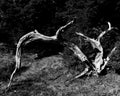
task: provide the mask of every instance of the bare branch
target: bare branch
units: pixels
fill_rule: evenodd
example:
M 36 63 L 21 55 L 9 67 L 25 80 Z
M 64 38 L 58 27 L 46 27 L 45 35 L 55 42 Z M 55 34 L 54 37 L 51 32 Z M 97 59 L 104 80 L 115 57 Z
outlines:
M 17 45 L 16 54 L 15 58 L 16 62 L 16 66 L 12 74 L 11 75 L 10 80 L 8 86 L 9 87 L 11 83 L 13 76 L 18 68 L 20 68 L 21 64 L 21 48 L 24 44 L 24 46 L 29 43 L 35 40 L 39 40 L 37 39 L 47 41 L 56 40 L 57 40 L 58 35 L 61 30 L 69 25 L 73 23 L 73 21 L 70 21 L 70 22 L 66 24 L 66 25 L 59 28 L 54 36 L 46 36 L 40 33 L 36 30 L 33 31 L 28 33 L 21 37 Z
M 89 64 L 90 63 L 89 67 L 91 67 L 96 71 L 94 72 L 99 73 L 103 70 L 110 59 L 110 57 L 114 51 L 115 51 L 116 47 L 113 48 L 111 52 L 107 57 L 106 59 L 103 59 L 103 48 L 100 42 L 100 40 L 103 36 L 104 34 L 113 29 L 113 27 L 111 27 L 111 23 L 109 21 L 108 24 L 108 29 L 104 31 L 99 35 L 97 39 L 94 39 L 84 35 L 84 34 L 76 32 L 76 34 L 85 38 L 85 40 L 89 41 L 94 49 L 95 49 L 95 48 L 99 50 L 99 51 L 95 57 L 96 58 L 92 61 L 92 65 L 89 61 L 87 57 L 81 50 L 77 45 L 75 45 L 72 43 L 69 48 L 74 52 L 74 55 L 78 57 L 82 62 L 86 62 L 86 60 Z M 35 40 L 48 41 L 53 41 L 58 39 L 58 36 L 60 32 L 64 31 L 64 27 L 65 28 L 74 22 L 73 20 L 71 21 L 65 25 L 59 28 L 54 36 L 46 36 L 40 33 L 36 30 L 33 31 L 28 33 L 21 37 L 17 45 L 15 60 L 16 60 L 16 65 L 14 70 L 12 74 L 11 75 L 10 80 L 8 86 L 8 88 L 11 84 L 12 79 L 17 69 L 20 68 L 21 64 L 21 47 L 26 45 L 31 42 Z M 77 76 L 74 78 L 76 78 L 80 77 L 88 72 L 88 66 L 87 66 L 83 72 Z M 104 64 L 101 69 L 100 67 L 104 62 Z
M 51 37 L 43 35 L 37 32 L 37 30 L 34 31 L 29 33 L 28 33 L 22 37 L 20 39 L 17 45 L 16 54 L 15 58 L 16 62 L 16 66 L 15 69 L 12 74 L 10 78 L 10 83 L 9 81 L 8 88 L 10 86 L 13 76 L 18 68 L 20 68 L 21 64 L 21 49 L 22 45 L 25 45 L 33 41 L 38 39 L 43 40 L 50 41 L 51 40 L 55 40 L 55 39 L 52 35 Z
M 59 28 L 56 33 L 55 36 L 52 37 L 55 37 L 57 40 L 57 37 L 60 31 L 62 30 L 73 23 L 74 21 L 73 20 L 71 21 L 65 25 Z
M 104 31 L 100 34 L 96 40 L 88 37 L 81 33 L 76 33 L 76 34 L 81 36 L 85 38 L 86 40 L 90 42 L 93 48 L 97 48 L 100 52 L 98 52 L 95 58 L 96 59 L 91 62 L 95 65 L 96 69 L 96 70 L 99 74 L 101 71 L 100 67 L 105 61 L 105 63 L 103 67 L 104 68 L 105 65 L 106 67 L 106 65 L 109 60 L 109 56 L 110 58 L 109 54 L 108 56 L 104 61 L 103 58 L 103 50 L 102 46 L 100 42 L 101 36 L 102 38 L 104 34 L 113 29 L 113 27 L 111 27 L 111 23 L 109 21 L 108 24 L 108 29 Z M 113 52 L 115 49 L 112 51 Z M 110 55 L 111 55 L 111 54 L 110 53 Z
M 87 57 L 85 55 L 80 49 L 76 44 L 75 46 L 72 42 L 71 47 L 69 47 L 74 53 L 74 55 L 78 57 L 82 62 L 86 62 L 85 61 L 89 62 Z M 89 67 L 86 63 L 86 68 L 85 69 L 82 73 L 78 75 L 73 79 L 71 80 L 73 80 L 82 76 L 88 72 Z
M 99 49 L 100 42 L 96 40 L 84 35 L 84 34 L 76 32 L 76 34 L 81 36 L 85 38 L 85 40 L 89 41 L 91 44 L 93 48 L 95 48 Z
M 91 40 L 91 38 L 89 38 L 89 37 L 85 35 L 80 32 L 78 33 L 77 31 L 76 34 L 83 37 L 87 40 Z
M 8 83 L 7 87 L 9 88 L 11 84 L 14 74 L 16 73 L 17 68 L 16 66 L 10 77 L 9 83 Z
M 75 77 L 74 79 L 76 79 L 86 74 L 89 70 L 89 66 L 86 66 L 86 67 L 83 72 L 76 76 Z
M 111 23 L 109 21 L 108 24 L 108 29 L 107 30 L 109 31 L 113 29 L 113 27 L 111 27 Z
M 115 27 L 111 27 L 111 23 L 110 22 L 106 22 L 108 23 L 108 29 L 104 31 L 99 35 L 97 39 L 98 39 L 99 42 L 101 38 L 101 36 L 102 38 L 104 34 L 105 34 L 114 28 Z
M 76 34 L 86 38 L 86 40 L 90 42 L 93 48 L 97 48 L 100 52 L 98 52 L 95 58 L 96 59 L 92 61 L 93 65 L 97 68 L 95 69 L 99 74 L 100 70 L 100 65 L 103 64 L 103 58 L 102 60 L 103 56 L 103 49 L 101 44 L 100 41 L 98 41 L 94 39 L 88 37 L 81 33 L 76 33 Z
M 59 30 L 61 30 L 69 25 L 73 23 L 73 21 L 72 21 L 68 23 L 64 26 L 60 27 L 56 33 L 56 35 L 52 36 L 46 36 L 40 33 L 36 30 L 29 33 L 28 33 L 22 37 L 20 39 L 17 45 L 16 56 L 15 55 L 16 59 L 16 65 L 19 69 L 20 64 L 20 60 L 21 50 L 21 45 L 24 44 L 25 45 L 35 40 L 41 39 L 42 40 L 48 41 L 52 40 L 56 40 L 59 32 L 61 31 Z
M 116 50 L 117 47 L 115 46 L 112 50 L 108 55 L 107 58 L 110 58 L 115 50 Z M 106 60 L 111 60 L 109 59 L 108 59 Z
M 80 49 L 80 48 L 77 47 L 79 46 L 72 44 L 71 43 L 71 47 L 69 47 L 79 59 L 83 62 L 87 60 L 88 61 L 87 57 L 85 55 Z
M 85 40 L 89 41 L 91 43 L 92 47 L 98 49 L 99 51 L 95 57 L 94 61 L 93 59 L 92 62 L 93 66 L 94 64 L 93 68 L 95 66 L 94 70 L 96 71 L 94 72 L 100 73 L 104 68 L 110 59 L 110 57 L 115 50 L 116 48 L 117 47 L 113 48 L 113 49 L 109 55 L 108 55 L 106 59 L 103 59 L 103 48 L 100 41 L 101 37 L 103 37 L 103 35 L 104 35 L 108 32 L 114 28 L 110 26 L 112 25 L 110 24 L 112 23 L 108 22 L 108 29 L 104 31 L 99 35 L 97 39 L 93 39 L 89 37 L 84 35 L 84 34 L 76 32 L 76 34 L 85 38 Z M 84 58 L 81 56 L 85 56 L 83 54 L 85 53 L 83 53 L 79 51 L 80 52 L 76 52 L 80 49 L 79 48 L 77 49 L 76 47 L 76 50 L 73 50 L 76 55 L 78 56 L 81 61 L 85 61 L 80 59 Z M 85 71 L 84 70 L 82 74 L 85 74 L 87 72 Z M 105 64 L 101 67 L 103 68 L 100 68 L 102 64 Z M 78 76 L 78 77 L 82 75 L 81 74 L 79 75 Z
M 103 70 L 108 63 L 108 62 L 110 59 L 110 58 L 115 50 L 116 50 L 117 47 L 115 46 L 112 50 L 107 57 L 107 58 L 104 59 L 104 64 L 101 68 L 101 72 Z

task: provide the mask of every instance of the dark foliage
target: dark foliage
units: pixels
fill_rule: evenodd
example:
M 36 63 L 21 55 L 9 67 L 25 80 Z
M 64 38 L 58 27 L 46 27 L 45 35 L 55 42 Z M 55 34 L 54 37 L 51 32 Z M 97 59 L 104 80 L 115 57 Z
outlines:
M 35 59 L 40 59 L 45 57 L 49 57 L 50 56 L 59 54 L 59 52 L 63 52 L 64 48 L 64 44 L 63 44 L 56 40 L 54 41 L 55 40 L 51 41 L 45 41 L 37 40 L 33 42 L 32 42 L 25 46 L 23 46 L 23 51 L 26 52 L 31 53 L 29 52 L 34 53 L 38 53 L 38 57 Z
M 112 67 L 110 68 L 116 72 L 116 73 L 120 74 L 120 70 L 119 72 L 120 68 L 120 41 L 118 42 L 116 42 L 117 49 L 116 50 L 112 56 L 111 55 L 111 59 L 108 65 L 106 66 L 110 67 Z
M 81 32 L 90 37 L 95 38 L 99 35 L 101 31 L 97 31 L 93 29 L 93 27 L 100 28 L 103 30 L 107 29 L 107 22 L 110 21 L 112 25 L 118 27 L 119 30 L 120 28 L 120 1 L 118 0 L 67 0 L 62 0 L 64 1 L 58 0 L 1 0 L 0 3 L 0 42 L 4 42 L 10 45 L 9 47 L 13 47 L 15 50 L 15 46 L 21 36 L 35 29 L 36 29 L 41 33 L 47 35 L 54 35 L 57 29 L 71 20 L 75 21 L 73 25 L 65 30 L 66 31 L 60 35 L 62 36 L 58 39 L 64 40 L 68 42 L 72 42 L 76 44 L 80 47 L 83 52 L 91 58 L 91 56 L 93 52 L 89 50 L 91 48 L 87 42 L 83 42 L 83 40 L 77 36 L 76 37 L 75 32 Z M 118 31 L 115 30 L 108 33 L 102 38 L 101 42 L 103 46 L 105 53 L 105 57 L 110 52 L 113 47 L 115 43 L 115 42 L 120 40 L 119 37 L 120 33 L 118 29 Z
M 11 42 L 16 43 L 20 37 L 24 34 L 36 29 L 41 33 L 48 35 L 53 35 L 57 29 L 58 28 L 62 25 L 66 23 L 68 21 L 75 19 L 76 21 L 75 28 L 73 25 L 73 29 L 75 29 L 70 31 L 81 31 L 88 34 L 88 35 L 93 34 L 89 31 L 90 29 L 90 28 L 102 25 L 108 21 L 109 21 L 115 26 L 119 27 L 119 21 L 120 13 L 119 8 L 120 3 L 119 0 L 110 0 L 112 1 L 104 0 L 66 0 L 62 1 L 58 0 L 48 0 L 50 1 L 44 0 L 25 0 L 27 1 L 21 0 L 1 0 L 0 3 L 0 31 L 1 41 L 7 42 L 7 43 L 11 41 Z M 5 37 L 9 39 L 4 39 Z

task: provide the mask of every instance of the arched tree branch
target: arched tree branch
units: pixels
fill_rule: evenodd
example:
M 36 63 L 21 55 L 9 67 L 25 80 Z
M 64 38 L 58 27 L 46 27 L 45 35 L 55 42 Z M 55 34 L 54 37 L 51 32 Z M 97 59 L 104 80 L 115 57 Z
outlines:
M 10 80 L 8 86 L 8 88 L 11 84 L 12 79 L 17 69 L 19 69 L 21 65 L 21 47 L 26 45 L 31 42 L 35 40 L 39 40 L 37 39 L 45 41 L 57 40 L 57 38 L 59 34 L 59 32 L 62 32 L 60 31 L 65 29 L 63 28 L 65 28 L 73 23 L 74 21 L 73 20 L 69 22 L 65 25 L 59 28 L 54 36 L 46 36 L 40 33 L 36 30 L 33 31 L 28 33 L 21 37 L 19 41 L 18 42 L 17 46 L 15 59 L 16 61 L 16 65 L 14 70 L 12 74 L 11 75 Z

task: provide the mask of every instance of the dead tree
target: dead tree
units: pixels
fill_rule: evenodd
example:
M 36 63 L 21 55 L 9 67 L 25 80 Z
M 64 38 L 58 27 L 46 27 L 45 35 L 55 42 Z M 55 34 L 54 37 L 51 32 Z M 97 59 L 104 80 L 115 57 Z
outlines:
M 110 22 L 108 22 L 108 27 L 109 25 L 108 29 L 102 32 L 101 33 L 97 38 L 98 39 L 89 38 L 91 37 L 86 36 L 83 34 L 79 32 L 76 32 L 76 34 L 82 37 L 87 41 L 90 42 L 94 50 L 96 48 L 98 50 L 99 50 L 96 55 L 94 60 L 89 61 L 88 58 L 81 50 L 78 46 L 72 43 L 71 42 L 69 47 L 71 51 L 72 50 L 75 56 L 77 56 L 80 61 L 88 63 L 86 65 L 86 66 L 85 70 L 80 74 L 75 77 L 76 78 L 78 78 L 88 73 L 89 71 L 89 68 L 92 68 L 92 71 L 89 72 L 97 72 L 96 73 L 96 74 L 100 73 L 105 67 L 110 59 L 111 56 L 114 51 L 115 51 L 116 47 L 114 47 L 110 53 L 107 57 L 108 58 L 103 58 L 104 53 L 103 50 L 104 50 L 101 44 L 100 40 L 103 36 L 104 35 L 108 32 L 114 28 L 112 27 L 111 26 Z M 35 40 L 36 40 L 40 39 L 39 40 L 52 42 L 58 40 L 58 36 L 60 32 L 61 31 L 63 30 L 64 32 L 64 28 L 65 28 L 73 23 L 73 21 L 70 22 L 66 24 L 66 25 L 59 28 L 54 36 L 46 36 L 40 33 L 36 30 L 29 33 L 28 33 L 22 37 L 20 39 L 17 45 L 15 60 L 16 60 L 16 66 L 12 74 L 11 75 L 10 80 L 8 86 L 8 88 L 11 84 L 12 78 L 13 80 L 13 75 L 15 74 L 16 70 L 20 68 L 21 64 L 21 48 L 24 44 L 24 46 L 31 42 Z

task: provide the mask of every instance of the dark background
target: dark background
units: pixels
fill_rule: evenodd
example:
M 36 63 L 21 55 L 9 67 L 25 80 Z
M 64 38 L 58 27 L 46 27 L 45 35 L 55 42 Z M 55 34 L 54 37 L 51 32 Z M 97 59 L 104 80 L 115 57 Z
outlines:
M 46 35 L 54 35 L 57 29 L 71 20 L 75 19 L 76 21 L 75 25 L 67 33 L 68 38 L 70 38 L 68 34 L 72 31 L 73 33 L 77 30 L 79 30 L 83 32 L 89 34 L 87 35 L 93 34 L 87 30 L 91 30 L 91 28 L 103 25 L 107 25 L 107 21 L 110 21 L 112 25 L 117 27 L 120 28 L 120 1 L 118 0 L 0 0 L 0 42 L 3 42 L 13 46 L 17 43 L 21 36 L 35 29 L 36 29 L 41 33 L 45 34 Z M 120 32 L 116 32 L 119 33 L 120 33 Z
M 57 89 L 56 93 L 65 91 L 66 95 L 63 96 L 75 96 L 76 91 L 71 91 L 71 89 L 75 90 L 80 93 L 87 94 L 86 96 L 90 95 L 91 92 L 95 94 L 91 96 L 96 96 L 96 92 L 100 92 L 98 96 L 102 95 L 101 93 L 110 93 L 110 92 L 114 93 L 119 92 L 120 76 L 119 78 L 120 73 L 120 14 L 120 0 L 0 0 L 0 91 L 1 96 L 32 96 L 28 94 L 34 95 L 43 93 L 44 96 L 49 95 L 53 96 L 57 96 L 53 94 L 53 89 L 49 89 L 48 85 L 51 85 L 51 81 L 53 85 Z M 104 35 L 101 41 L 102 46 L 104 49 L 104 57 L 106 57 L 113 48 L 114 46 L 118 46 L 116 50 L 111 57 L 105 69 L 109 68 L 114 70 L 113 72 L 119 73 L 119 75 L 114 74 L 110 74 L 106 75 L 105 74 L 109 73 L 109 70 L 103 70 L 102 74 L 106 76 L 95 78 L 87 78 L 86 81 L 83 77 L 83 82 L 76 81 L 73 86 L 73 89 L 72 86 L 63 88 L 63 84 L 59 83 L 62 79 L 64 82 L 64 73 L 62 76 L 61 73 L 67 70 L 72 74 L 72 76 L 78 73 L 82 72 L 85 67 L 79 59 L 75 57 L 72 51 L 67 47 L 65 47 L 63 54 L 64 63 L 62 63 L 66 66 L 64 69 L 64 66 L 56 60 L 56 57 L 49 57 L 42 61 L 42 59 L 38 60 L 34 60 L 35 57 L 34 54 L 22 54 L 22 67 L 18 71 L 15 77 L 19 78 L 13 80 L 13 86 L 8 91 L 2 92 L 2 87 L 6 86 L 6 80 L 8 85 L 8 83 L 15 66 L 15 51 L 12 55 L 8 53 L 6 54 L 1 52 L 1 51 L 12 50 L 16 51 L 16 45 L 19 39 L 25 34 L 36 29 L 42 34 L 50 36 L 55 34 L 58 28 L 72 20 L 76 22 L 63 32 L 62 39 L 67 41 L 69 45 L 70 41 L 71 42 L 76 44 L 83 52 L 87 57 L 94 54 L 89 43 L 79 37 L 75 35 L 75 32 L 81 32 L 88 36 L 92 38 L 96 38 L 100 34 L 101 30 L 105 30 L 108 28 L 107 21 L 111 22 L 112 26 L 118 28 L 118 30 L 113 30 Z M 58 69 L 52 70 L 48 67 L 57 62 L 58 62 Z M 46 72 L 46 68 L 41 70 L 41 66 L 47 65 L 45 64 L 48 63 L 47 70 Z M 65 72 L 65 80 L 67 79 L 69 80 L 68 76 Z M 94 30 L 94 28 L 101 28 L 100 31 Z M 59 74 L 60 72 L 60 76 L 56 81 L 55 79 Z M 40 45 L 39 40 L 35 46 Z M 76 85 L 80 87 L 79 91 L 76 86 Z M 108 92 L 109 89 L 112 89 L 113 91 Z M 54 50 L 58 49 L 53 46 Z M 24 72 L 27 72 L 27 74 L 24 75 Z M 62 86 L 61 89 L 59 89 L 59 86 Z M 2 44 L 7 46 L 1 46 Z M 36 87 L 36 83 L 38 84 Z

